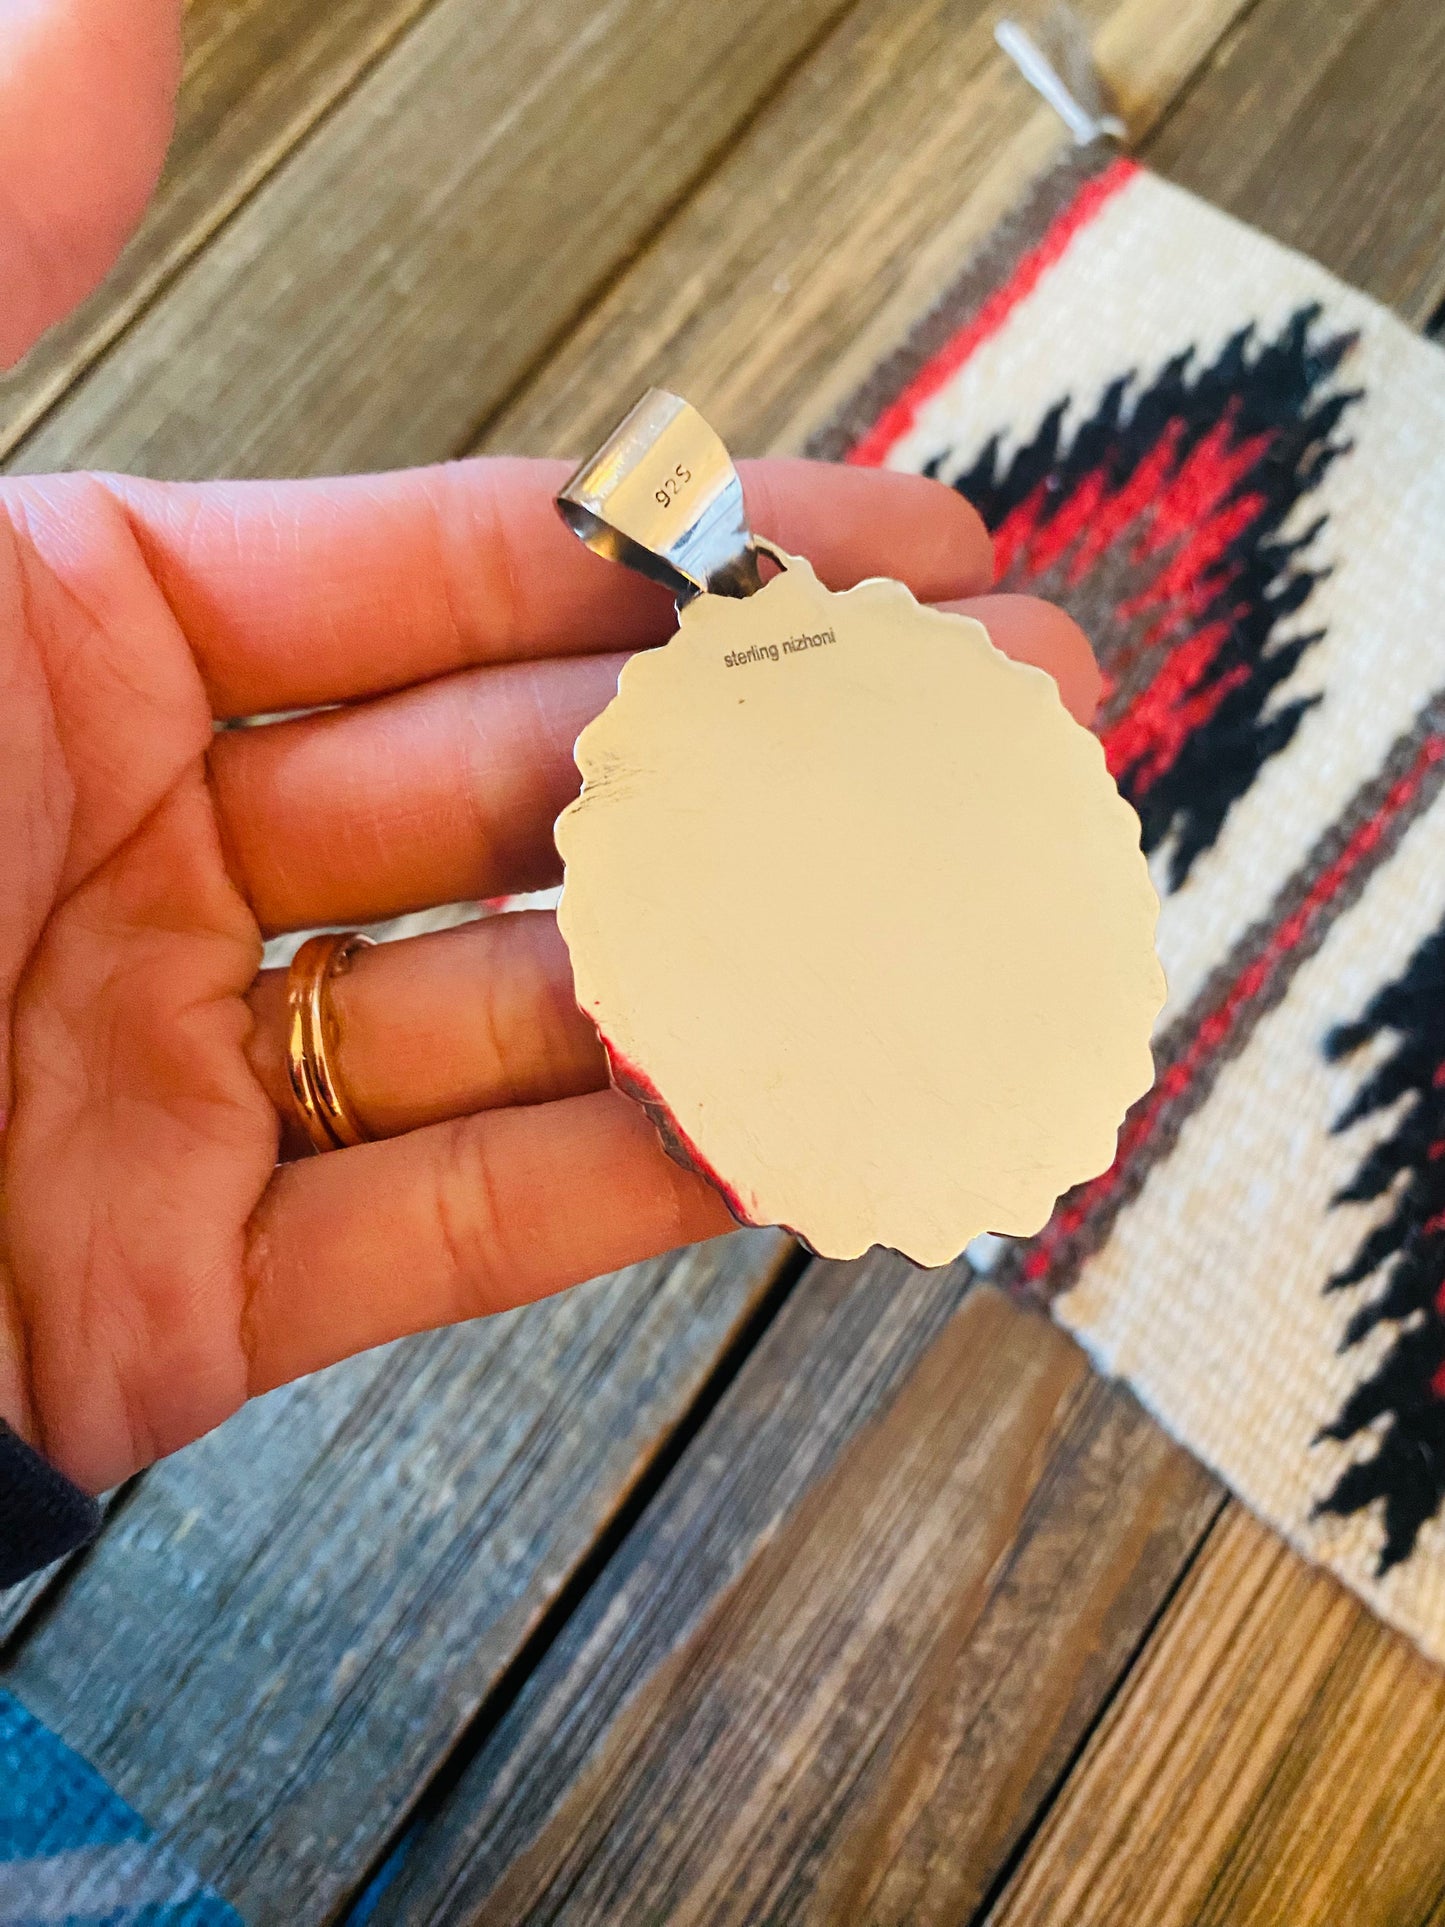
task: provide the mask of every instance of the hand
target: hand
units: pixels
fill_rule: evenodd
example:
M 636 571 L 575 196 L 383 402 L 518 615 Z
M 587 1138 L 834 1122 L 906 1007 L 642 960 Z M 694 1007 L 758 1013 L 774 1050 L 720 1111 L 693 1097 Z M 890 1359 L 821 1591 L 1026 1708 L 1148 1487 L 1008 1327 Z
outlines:
M 287 1116 L 282 981 L 259 970 L 263 933 L 379 919 L 426 905 L 524 890 L 556 880 L 551 822 L 578 786 L 570 744 L 610 695 L 624 651 L 661 642 L 672 627 L 666 596 L 581 549 L 550 506 L 565 464 L 491 462 L 332 483 L 172 486 L 85 475 L 0 483 L 0 1414 L 81 1485 L 100 1491 L 217 1424 L 248 1396 L 403 1333 L 520 1304 L 588 1276 L 730 1228 L 716 1194 L 668 1160 L 641 1112 L 609 1091 L 598 1041 L 573 1004 L 567 959 L 550 916 L 508 916 L 365 952 L 335 986 L 344 1082 L 376 1143 L 277 1164 Z M 175 70 L 175 0 L 0 0 L 9 41 L 0 91 L 0 279 L 7 286 L 0 359 L 11 357 L 97 279 L 145 197 L 164 149 Z M 832 587 L 890 572 L 932 601 L 979 595 L 990 583 L 990 546 L 976 516 L 950 490 L 917 478 L 773 462 L 744 469 L 754 527 L 812 560 Z M 1052 670 L 1076 715 L 1090 715 L 1098 682 L 1085 641 L 1062 613 L 1022 598 L 971 601 L 1003 649 Z M 218 736 L 215 720 L 323 705 L 326 713 Z
M 376 920 L 430 904 L 536 888 L 557 878 L 551 823 L 578 786 L 570 745 L 612 693 L 623 651 L 663 640 L 672 624 L 666 596 L 578 545 L 550 505 L 566 465 L 498 461 L 339 482 L 176 486 L 77 476 L 0 484 L 0 1092 L 9 1090 L 0 1239 L 0 1413 L 74 1479 L 99 1490 L 218 1423 L 246 1397 L 401 1333 L 501 1309 L 731 1225 L 720 1199 L 667 1158 L 641 1112 L 609 1090 L 597 1039 L 572 1002 L 567 960 L 550 915 L 503 917 L 367 951 L 336 984 L 347 1089 L 378 1142 L 276 1165 L 286 1097 L 280 981 L 258 971 L 263 932 Z M 922 479 L 790 462 L 747 466 L 744 485 L 758 530 L 811 558 L 834 587 L 887 570 L 933 601 L 983 590 L 990 547 L 976 515 L 949 490 Z M 1009 652 L 1053 670 L 1077 714 L 1089 714 L 1097 686 L 1086 644 L 1066 616 L 1024 598 L 968 602 Z M 343 707 L 279 724 L 213 735 L 213 719 L 326 703 Z

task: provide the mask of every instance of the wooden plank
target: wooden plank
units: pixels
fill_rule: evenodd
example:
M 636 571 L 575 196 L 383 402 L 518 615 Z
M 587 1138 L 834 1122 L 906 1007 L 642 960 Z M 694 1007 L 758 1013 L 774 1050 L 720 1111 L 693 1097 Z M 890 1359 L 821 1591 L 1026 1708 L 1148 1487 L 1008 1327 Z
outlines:
M 961 32 L 956 12 L 880 7 L 850 19 L 640 260 L 478 440 L 484 449 L 566 454 L 596 441 L 625 399 L 652 381 L 684 389 L 739 449 L 797 448 L 847 398 L 957 272 L 969 253 L 1061 143 L 1057 128 L 993 48 L 982 19 Z M 1271 0 L 1251 10 L 1173 116 L 1164 113 L 1173 95 L 1240 8 L 1091 6 L 1097 45 L 1146 159 L 1186 185 L 1312 253 L 1419 324 L 1445 291 L 1445 171 L 1438 166 L 1445 101 L 1445 13 L 1430 0 Z M 908 161 L 900 165 L 898 127 L 908 126 Z M 839 103 L 835 117 L 817 112 L 822 99 Z
M 1239 1507 L 1232 1504 L 994 1914 L 989 1927 L 1225 1927 L 1326 1927 L 1424 1923 L 1445 1890 L 1445 1677 L 1402 1638 L 1381 1626 L 1329 1576 L 1307 1566 Z
M 797 449 L 844 402 L 952 280 L 977 244 L 1067 143 L 1060 122 L 1031 92 L 992 40 L 997 9 L 978 0 L 881 0 L 848 18 L 526 388 L 486 427 L 476 446 L 534 454 L 567 453 L 593 445 L 640 389 L 656 381 L 686 393 L 739 451 Z M 1088 0 L 1081 7 L 1136 135 L 1145 135 L 1241 8 L 1241 0 Z
M 826 150 L 790 173 L 790 156 L 808 153 L 808 113 L 825 94 L 851 107 L 886 43 L 876 15 L 849 21 L 795 84 L 754 127 L 738 150 L 485 437 L 486 445 L 555 450 L 582 446 L 603 427 L 618 398 L 648 380 L 666 378 L 687 389 L 742 444 L 789 446 L 828 408 L 826 368 L 847 365 L 840 393 L 899 335 L 958 266 L 960 224 L 929 257 L 930 233 L 907 232 L 923 268 L 901 299 L 907 263 L 880 253 L 872 230 L 850 259 L 837 262 L 867 213 L 868 197 Z M 645 1584 L 609 1575 L 579 1623 L 414 1842 L 377 1915 L 384 1920 L 481 1919 L 607 1917 L 600 1897 L 610 1870 L 620 1884 L 605 1892 L 645 1909 L 647 1870 L 624 1872 L 627 1844 L 608 1830 L 632 1826 L 625 1795 L 655 1771 L 654 1788 L 734 1775 L 736 1754 L 699 1761 L 672 1719 L 671 1693 L 688 1685 L 674 1652 L 711 1667 L 715 1648 L 674 1641 L 670 1620 L 699 1625 L 704 1606 L 674 1591 L 674 1570 L 660 1562 Z M 956 1865 L 943 1854 L 936 1913 L 930 1888 L 908 1885 L 918 1862 L 937 1867 L 911 1840 L 862 1904 L 857 1887 L 833 1887 L 828 1872 L 800 1910 L 815 1918 L 962 1919 L 1026 1826 L 1048 1778 L 1034 1771 L 1039 1723 L 1046 1727 L 1057 1676 L 1044 1664 L 990 1737 L 1001 1806 L 975 1834 L 976 1781 L 939 1775 L 941 1792 L 918 1832 L 961 1838 Z M 1275 118 L 1260 101 L 1251 121 L 1233 108 L 1239 73 L 1224 62 L 1206 73 L 1189 99 L 1191 185 L 1226 201 L 1243 148 L 1251 158 L 1246 183 L 1288 172 L 1288 149 L 1297 131 L 1288 94 Z M 894 60 L 888 80 L 906 93 L 910 140 L 924 161 L 885 210 L 888 222 L 909 222 L 914 192 L 926 202 L 938 161 L 932 121 Z M 1398 150 L 1382 125 L 1372 179 L 1429 195 L 1438 183 L 1412 122 L 1404 124 Z M 1414 315 L 1428 280 L 1400 272 L 1408 250 L 1362 251 L 1349 265 L 1375 293 Z M 994 131 L 981 102 L 938 41 L 923 41 L 941 96 Z M 1314 81 L 1339 93 L 1375 10 L 1361 5 Z M 736 1889 L 697 1879 L 677 1908 L 689 1918 L 733 1918 Z M 839 1740 L 830 1767 L 838 1775 L 864 1775 L 877 1732 L 866 1709 L 854 1733 Z M 836 138 L 858 156 L 865 179 L 873 162 L 866 101 Z M 648 1621 L 653 1656 L 638 1658 L 633 1627 L 652 1597 L 667 1600 L 668 1625 Z M 675 1874 L 671 1812 L 658 1794 L 650 1811 L 663 1845 L 647 1848 L 647 1867 L 662 1853 Z M 773 1786 L 791 1841 L 807 1827 L 808 1794 L 791 1802 Z M 721 1504 L 700 1476 L 674 1502 L 705 1512 Z M 721 1463 L 741 1444 L 721 1432 L 695 1449 Z M 980 166 L 969 172 L 956 155 L 952 178 L 988 198 Z M 728 1636 L 760 1666 L 767 1660 L 729 1620 Z M 735 245 L 722 239 L 743 233 L 740 212 L 751 204 L 766 210 Z M 719 1549 L 717 1597 L 739 1580 Z M 749 1868 L 756 1850 L 774 1873 L 779 1861 L 751 1840 L 738 1862 Z M 768 1764 L 747 1753 L 742 1773 L 767 1776 Z M 592 1900 L 563 1901 L 573 1875 Z M 591 1828 L 563 1875 L 569 1839 Z M 648 1720 L 667 1724 L 668 1746 L 651 1737 Z M 901 1794 L 882 1810 L 906 1814 L 909 1800 Z M 859 1911 L 829 1911 L 839 1892 Z M 1379 73 L 1367 65 L 1356 80 L 1376 87 Z M 775 1749 L 786 1754 L 790 1739 L 771 1727 Z M 867 341 L 867 352 L 848 361 L 854 339 Z M 752 1546 L 749 1517 L 735 1529 Z M 840 60 L 843 48 L 853 50 L 857 71 Z M 1284 238 L 1308 240 L 1303 225 Z M 1190 1535 L 1180 1530 L 1181 1565 Z M 873 137 L 886 153 L 889 133 Z
M 139 231 L 102 289 L 40 343 L 21 368 L 0 377 L 0 457 L 8 453 L 79 373 L 110 345 L 261 182 L 423 10 L 430 0 L 335 0 L 321 8 L 306 0 L 192 0 L 185 12 L 186 61 L 175 134 L 162 183 Z
M 931 1337 L 962 1277 L 911 1272 L 896 1258 L 875 1256 L 854 1266 L 813 1266 L 651 1510 L 377 1901 L 376 1922 L 604 1922 L 671 1919 L 962 1920 L 979 1900 L 1026 1813 L 1058 1773 L 1218 1505 L 1217 1488 L 1119 1389 L 1098 1381 L 1067 1337 L 983 1286 Z
M 163 474 L 314 472 L 425 461 L 451 455 L 645 237 L 850 0 L 736 0 L 724 9 L 703 0 L 436 1 L 384 60 L 368 73 L 306 144 L 253 195 L 169 292 L 15 452 L 13 465 L 26 471 L 92 464 Z
M 329 1918 L 663 1446 L 717 1360 L 766 1298 L 788 1244 L 776 1232 L 749 1232 L 585 1286 L 548 1303 L 384 1350 L 256 1403 L 217 1433 L 154 1470 L 0 1679 L 116 1786 L 251 1922 L 296 1927 Z
M 1219 46 L 1208 71 L 1149 148 L 1149 160 L 1179 181 L 1220 202 L 1394 307 L 1411 323 L 1423 327 L 1445 296 L 1445 9 L 1436 0 L 1263 0 Z
M 61 1560 L 0 1596 L 0 1650 L 8 1645 L 24 1627 L 30 1614 L 65 1569 L 68 1562 Z

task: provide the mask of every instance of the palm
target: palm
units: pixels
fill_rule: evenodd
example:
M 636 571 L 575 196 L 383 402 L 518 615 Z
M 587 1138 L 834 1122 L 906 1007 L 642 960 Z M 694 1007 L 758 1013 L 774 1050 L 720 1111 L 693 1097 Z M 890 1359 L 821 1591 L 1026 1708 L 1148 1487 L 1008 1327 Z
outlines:
M 120 505 L 98 485 L 76 480 L 13 495 L 15 534 L 0 562 L 13 594 L 0 634 L 8 675 L 45 693 L 45 706 L 10 716 L 10 728 L 38 730 L 5 805 L 31 833 L 6 839 L 4 897 L 30 908 L 5 970 L 22 969 L 11 1025 L 14 1109 L 4 1143 L 5 1366 L 39 1442 L 59 1464 L 93 1486 L 108 1484 L 218 1422 L 247 1395 L 244 1234 L 275 1165 L 279 1117 L 246 1060 L 247 992 L 261 961 L 258 923 L 228 874 L 205 763 L 211 735 L 210 707 L 192 652 L 146 565 Z
M 336 483 L 170 486 L 70 476 L 0 488 L 0 754 L 8 773 L 0 808 L 0 1075 L 10 1088 L 0 1241 L 0 1413 L 78 1481 L 97 1491 L 214 1425 L 247 1396 L 400 1333 L 509 1306 L 729 1226 L 725 1207 L 700 1180 L 669 1162 L 640 1112 L 609 1090 L 598 1040 L 576 1010 L 556 924 L 534 913 L 380 947 L 338 984 L 344 1078 L 375 1143 L 277 1166 L 285 1131 L 284 983 L 259 969 L 263 933 L 374 920 L 422 906 L 537 887 L 557 875 L 550 825 L 577 783 L 570 744 L 613 689 L 621 650 L 662 640 L 672 621 L 665 597 L 577 546 L 550 508 L 561 465 L 495 462 Z M 744 479 L 759 528 L 812 558 L 837 586 L 886 569 L 936 601 L 986 586 L 989 547 L 975 516 L 949 490 L 913 478 L 784 463 L 754 467 Z M 1076 713 L 1088 714 L 1096 686 L 1086 644 L 1061 614 L 1020 598 L 976 602 L 1002 648 L 1053 669 Z M 272 727 L 214 734 L 215 719 L 290 708 L 313 712 Z

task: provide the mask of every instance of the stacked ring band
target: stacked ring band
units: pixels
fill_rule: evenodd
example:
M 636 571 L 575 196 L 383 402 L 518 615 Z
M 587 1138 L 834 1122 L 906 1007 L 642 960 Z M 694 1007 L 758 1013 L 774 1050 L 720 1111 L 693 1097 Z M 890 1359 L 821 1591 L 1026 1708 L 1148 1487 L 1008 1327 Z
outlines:
M 358 949 L 371 946 L 373 940 L 355 931 L 314 936 L 301 945 L 290 965 L 287 980 L 287 1058 L 289 1082 L 300 1121 L 315 1150 L 322 1152 L 360 1144 L 368 1137 L 350 1109 L 336 1071 L 337 1024 L 330 996 L 331 980 L 346 969 Z

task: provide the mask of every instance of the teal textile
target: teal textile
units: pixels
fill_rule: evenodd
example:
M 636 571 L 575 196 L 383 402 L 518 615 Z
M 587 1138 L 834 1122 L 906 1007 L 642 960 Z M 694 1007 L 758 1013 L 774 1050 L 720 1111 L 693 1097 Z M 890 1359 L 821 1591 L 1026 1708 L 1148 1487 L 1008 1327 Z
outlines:
M 239 1917 L 178 1856 L 156 1840 L 148 1826 L 86 1761 L 69 1749 L 10 1694 L 0 1690 L 0 1927 L 243 1927 Z

